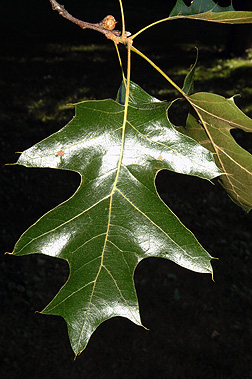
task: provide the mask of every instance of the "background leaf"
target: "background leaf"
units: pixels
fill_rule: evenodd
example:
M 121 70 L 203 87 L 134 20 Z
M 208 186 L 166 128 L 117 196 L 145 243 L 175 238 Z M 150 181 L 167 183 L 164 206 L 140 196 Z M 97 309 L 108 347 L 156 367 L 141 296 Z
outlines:
M 184 267 L 198 272 L 211 273 L 210 256 L 191 233 L 162 201 L 156 191 L 154 180 L 159 170 L 166 169 L 203 178 L 210 179 L 220 174 L 211 154 L 192 139 L 176 131 L 167 118 L 168 103 L 160 102 L 137 103 L 148 95 L 138 87 L 132 84 L 131 93 L 136 103 L 129 106 L 127 124 L 123 131 L 124 106 L 112 100 L 82 102 L 76 105 L 76 115 L 72 121 L 59 131 L 22 153 L 17 163 L 29 167 L 47 167 L 76 171 L 82 176 L 81 185 L 72 197 L 43 216 L 21 236 L 14 249 L 13 254 L 20 255 L 39 253 L 65 259 L 71 268 L 68 280 L 48 306 L 44 309 L 43 313 L 62 316 L 67 322 L 70 340 L 75 354 L 79 354 L 86 346 L 92 333 L 103 321 L 115 316 L 123 316 L 141 326 L 138 303 L 133 280 L 134 270 L 141 260 L 148 257 L 161 257 L 169 259 Z
M 230 133 L 230 129 L 240 129 L 248 133 L 252 133 L 252 120 L 243 113 L 235 104 L 233 98 L 227 99 L 219 95 L 207 93 L 197 93 L 190 96 L 189 100 L 193 106 L 197 111 L 201 118 L 200 123 L 190 114 L 187 120 L 186 127 L 178 129 L 196 140 L 210 151 L 215 152 L 216 164 L 227 174 L 220 177 L 220 181 L 223 186 L 233 201 L 247 211 L 250 211 L 252 207 L 252 157 L 250 153 L 237 144 L 235 140 Z
M 183 0 L 177 0 L 177 2 L 170 14 L 169 17 L 176 18 L 186 18 L 198 20 L 215 22 L 220 23 L 237 24 L 252 23 L 252 12 L 244 11 L 235 11 L 232 5 L 225 7 L 221 7 L 211 0 L 193 0 L 190 6 L 186 6 Z

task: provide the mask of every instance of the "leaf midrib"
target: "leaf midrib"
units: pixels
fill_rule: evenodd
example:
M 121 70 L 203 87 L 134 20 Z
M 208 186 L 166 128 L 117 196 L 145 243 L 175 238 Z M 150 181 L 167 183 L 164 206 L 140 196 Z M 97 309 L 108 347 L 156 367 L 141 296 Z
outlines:
M 100 265 L 94 281 L 92 292 L 91 292 L 89 301 L 81 330 L 79 334 L 79 338 L 77 344 L 78 352 L 81 345 L 81 338 L 83 331 L 88 315 L 90 307 L 93 297 L 95 289 L 102 267 L 106 269 L 103 263 L 104 259 L 105 250 L 107 245 L 108 237 L 111 222 L 111 217 L 113 197 L 115 191 L 119 176 L 122 163 L 124 147 L 126 131 L 127 118 L 129 103 L 129 95 L 128 98 L 126 97 L 124 108 L 124 117 L 123 121 L 122 128 L 121 147 L 118 162 L 116 176 L 114 182 L 110 195 L 110 201 L 109 206 L 108 219 L 107 228 L 104 241 L 103 249 L 102 251 Z M 130 82 L 129 74 L 127 79 Z

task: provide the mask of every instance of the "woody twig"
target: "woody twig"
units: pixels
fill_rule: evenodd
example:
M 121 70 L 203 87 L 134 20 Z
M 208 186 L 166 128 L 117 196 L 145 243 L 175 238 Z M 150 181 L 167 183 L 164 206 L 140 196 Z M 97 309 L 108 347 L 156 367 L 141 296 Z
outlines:
M 99 32 L 105 35 L 109 39 L 113 40 L 116 44 L 120 43 L 128 45 L 129 41 L 128 37 L 129 33 L 128 32 L 123 36 L 121 36 L 121 32 L 117 30 L 113 30 L 116 24 L 116 21 L 113 16 L 109 15 L 104 18 L 103 20 L 98 23 L 92 23 L 80 20 L 74 17 L 65 9 L 63 5 L 61 5 L 55 0 L 49 0 L 52 6 L 52 9 L 57 11 L 61 16 L 74 23 L 83 29 L 91 29 Z

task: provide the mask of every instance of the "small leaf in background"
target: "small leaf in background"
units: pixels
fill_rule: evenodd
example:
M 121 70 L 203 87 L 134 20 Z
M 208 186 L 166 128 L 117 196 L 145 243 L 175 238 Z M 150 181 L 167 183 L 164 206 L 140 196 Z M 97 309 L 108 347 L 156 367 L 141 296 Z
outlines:
M 185 5 L 184 0 L 177 0 L 176 4 L 170 14 L 168 18 L 186 18 L 198 20 L 214 22 L 221 23 L 233 24 L 237 24 L 252 23 L 252 12 L 240 11 L 235 11 L 232 5 L 226 7 L 222 7 L 218 5 L 212 0 L 193 0 L 190 6 Z
M 234 9 L 232 5 L 231 5 L 227 7 L 221 7 L 218 5 L 212 0 L 195 0 L 191 2 L 190 6 L 186 6 L 183 0 L 177 0 L 177 2 L 170 14 L 170 16 L 174 16 L 179 15 L 186 16 L 195 15 L 208 12 L 215 12 L 217 13 L 230 11 L 234 11 Z
M 111 100 L 81 102 L 76 105 L 76 116 L 64 128 L 22 153 L 17 163 L 29 167 L 48 167 L 76 171 L 81 175 L 81 184 L 72 197 L 43 216 L 21 236 L 14 249 L 13 255 L 22 255 L 40 253 L 64 259 L 69 263 L 70 271 L 68 280 L 51 302 L 42 312 L 46 314 L 61 315 L 67 322 L 70 340 L 75 354 L 79 354 L 86 346 L 93 332 L 103 321 L 116 316 L 126 317 L 137 325 L 141 325 L 138 302 L 133 279 L 135 268 L 142 259 L 150 257 L 162 257 L 173 261 L 181 266 L 197 272 L 212 273 L 211 258 L 194 236 L 179 220 L 160 198 L 155 187 L 155 177 L 160 170 L 169 170 L 202 178 L 209 180 L 221 174 L 214 161 L 213 155 L 194 140 L 178 132 L 169 121 L 167 117 L 168 103 L 157 101 L 132 82 L 130 87 L 131 101 L 128 110 L 127 123 L 123 128 L 124 104 Z M 123 87 L 118 94 L 120 102 L 124 102 Z
M 186 128 L 179 128 L 179 130 L 198 141 L 203 146 L 215 154 L 216 163 L 226 175 L 223 175 L 219 178 L 221 183 L 233 201 L 247 211 L 250 211 L 252 207 L 252 157 L 250 153 L 237 144 L 230 132 L 231 129 L 239 129 L 252 134 L 252 120 L 241 111 L 236 105 L 233 98 L 227 99 L 219 95 L 208 93 L 195 93 L 188 98 L 190 102 L 198 113 L 201 119 L 201 124 L 191 115 L 187 118 Z

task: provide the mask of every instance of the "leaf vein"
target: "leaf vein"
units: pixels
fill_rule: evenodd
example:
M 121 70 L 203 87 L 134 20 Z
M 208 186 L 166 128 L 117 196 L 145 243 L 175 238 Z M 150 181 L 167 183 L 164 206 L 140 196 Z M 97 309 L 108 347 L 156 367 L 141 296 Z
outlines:
M 177 242 L 172 239 L 170 235 L 169 235 L 158 225 L 152 220 L 143 212 L 130 201 L 117 187 L 116 189 L 125 200 L 135 209 L 147 219 L 148 219 L 149 222 L 158 229 L 173 243 L 186 255 L 191 259 L 195 261 L 197 260 L 192 256 L 190 256 L 186 250 L 185 250 L 180 246 L 179 246 Z

